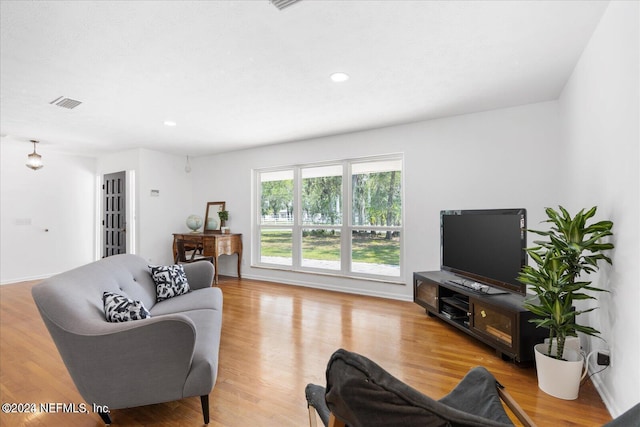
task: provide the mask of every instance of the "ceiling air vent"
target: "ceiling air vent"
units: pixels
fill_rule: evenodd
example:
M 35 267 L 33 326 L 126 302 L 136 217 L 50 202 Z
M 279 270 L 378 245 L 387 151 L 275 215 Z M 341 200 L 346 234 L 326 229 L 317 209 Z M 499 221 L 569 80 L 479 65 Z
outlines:
M 280 10 L 282 10 L 287 7 L 301 0 L 270 0 L 271 3 Z
M 50 102 L 50 104 L 69 109 L 72 109 L 76 107 L 82 103 L 83 102 L 79 101 L 61 96 L 57 98 Z

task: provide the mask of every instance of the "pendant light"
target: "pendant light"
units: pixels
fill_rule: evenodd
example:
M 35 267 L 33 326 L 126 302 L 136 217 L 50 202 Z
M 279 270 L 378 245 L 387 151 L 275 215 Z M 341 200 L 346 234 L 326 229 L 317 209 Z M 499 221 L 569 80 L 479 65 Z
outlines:
M 34 149 L 33 153 L 32 153 L 28 155 L 28 159 L 26 165 L 29 168 L 33 170 L 37 170 L 42 168 L 44 166 L 42 162 L 42 156 L 36 153 L 36 144 L 39 142 L 36 140 L 32 140 L 29 142 L 33 143 Z

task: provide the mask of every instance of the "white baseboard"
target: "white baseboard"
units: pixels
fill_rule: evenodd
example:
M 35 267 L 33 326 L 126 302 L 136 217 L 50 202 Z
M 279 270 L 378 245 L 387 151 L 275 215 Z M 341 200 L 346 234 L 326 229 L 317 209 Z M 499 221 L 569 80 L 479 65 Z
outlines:
M 321 284 L 299 280 L 288 280 L 281 278 L 276 279 L 257 275 L 249 275 L 243 274 L 242 277 L 244 278 L 274 283 L 312 288 L 365 296 L 370 296 L 388 299 L 411 302 L 413 300 L 412 296 L 402 295 L 377 291 L 373 291 L 359 287 L 346 287 L 327 284 Z
M 14 284 L 22 282 L 38 280 L 42 280 L 50 277 L 54 275 L 55 274 L 46 274 L 44 275 L 32 276 L 19 278 L 15 278 L 8 280 L 2 281 L 0 282 L 0 286 L 3 285 L 7 285 Z
M 606 386 L 599 375 L 600 374 L 593 374 L 603 369 L 602 366 L 597 365 L 596 361 L 596 357 L 592 357 L 589 363 L 588 369 L 591 381 L 598 392 L 611 416 L 615 418 L 623 413 L 622 412 L 615 402 Z

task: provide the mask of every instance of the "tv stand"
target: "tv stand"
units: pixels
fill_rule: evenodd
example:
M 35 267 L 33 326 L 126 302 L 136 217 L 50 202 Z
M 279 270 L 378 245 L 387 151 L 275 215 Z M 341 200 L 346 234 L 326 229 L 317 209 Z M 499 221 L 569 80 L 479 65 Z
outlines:
M 525 297 L 492 289 L 498 293 L 489 293 L 460 284 L 461 278 L 445 271 L 431 271 L 429 272 L 417 272 L 413 274 L 414 292 L 414 302 L 425 308 L 428 315 L 438 318 L 490 346 L 496 350 L 496 354 L 504 359 L 510 359 L 522 364 L 534 361 L 533 349 L 534 345 L 542 342 L 548 334 L 546 329 L 538 328 L 528 321 L 535 315 L 523 307 Z
M 508 292 L 493 288 L 491 286 L 473 281 L 468 280 L 460 278 L 456 278 L 458 279 L 448 280 L 447 283 L 452 285 L 457 286 L 463 287 L 472 292 L 473 292 L 485 295 L 499 295 L 510 294 Z

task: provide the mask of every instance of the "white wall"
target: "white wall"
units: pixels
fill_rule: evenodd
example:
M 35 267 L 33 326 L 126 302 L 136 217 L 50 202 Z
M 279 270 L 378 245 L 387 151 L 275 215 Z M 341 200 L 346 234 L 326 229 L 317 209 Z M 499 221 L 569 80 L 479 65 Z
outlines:
M 639 214 L 639 116 L 640 71 L 639 62 L 639 29 L 640 8 L 638 2 L 611 2 L 601 20 L 563 92 L 559 102 L 562 121 L 562 138 L 567 147 L 565 200 L 567 207 L 574 211 L 584 207 L 598 206 L 598 219 L 611 219 L 614 223 L 614 237 L 612 241 L 616 247 L 612 252 L 613 266 L 601 268 L 599 274 L 588 276 L 600 287 L 610 290 L 610 294 L 598 294 L 599 302 L 591 305 L 601 307 L 580 320 L 600 330 L 604 341 L 593 338 L 582 340 L 587 349 L 611 348 L 611 368 L 593 377 L 612 415 L 616 416 L 640 401 L 640 333 L 637 310 L 640 299 L 640 276 L 638 262 L 640 257 Z M 592 364 L 591 371 L 600 369 Z
M 138 210 L 139 246 L 139 254 L 153 264 L 167 264 L 173 262 L 172 248 L 173 238 L 172 233 L 188 231 L 185 221 L 191 213 L 193 195 L 192 188 L 192 175 L 185 172 L 186 157 L 172 155 L 150 150 L 140 150 L 140 167 L 138 176 L 139 200 Z M 159 196 L 153 198 L 150 194 L 151 190 L 159 190 Z M 204 211 L 200 215 L 204 217 Z
M 0 228 L 1 243 L 0 252 L 0 283 L 6 283 L 43 278 L 55 273 L 67 270 L 92 261 L 94 254 L 95 159 L 50 152 L 45 144 L 39 144 L 38 151 L 43 157 L 44 167 L 36 172 L 25 166 L 27 156 L 32 150 L 32 146 L 24 142 L 18 142 L 3 140 L 0 146 L 0 215 L 1 219 Z
M 232 231 L 243 233 L 244 249 L 243 277 L 248 277 L 409 300 L 413 299 L 412 272 L 439 269 L 439 210 L 444 209 L 523 207 L 529 210 L 529 224 L 542 220 L 543 207 L 557 204 L 561 197 L 556 183 L 561 177 L 562 157 L 556 154 L 560 145 L 557 102 L 550 102 L 386 128 L 229 153 L 194 159 L 194 211 L 204 211 L 207 201 L 225 200 L 230 214 L 229 225 Z M 351 158 L 398 152 L 404 153 L 405 162 L 404 179 L 405 211 L 405 272 L 403 285 L 289 272 L 251 267 L 249 262 L 251 243 L 252 169 L 338 159 Z M 235 275 L 235 257 L 222 257 L 220 265 L 221 274 Z M 529 173 L 533 167 L 544 166 L 549 172 L 541 175 Z

